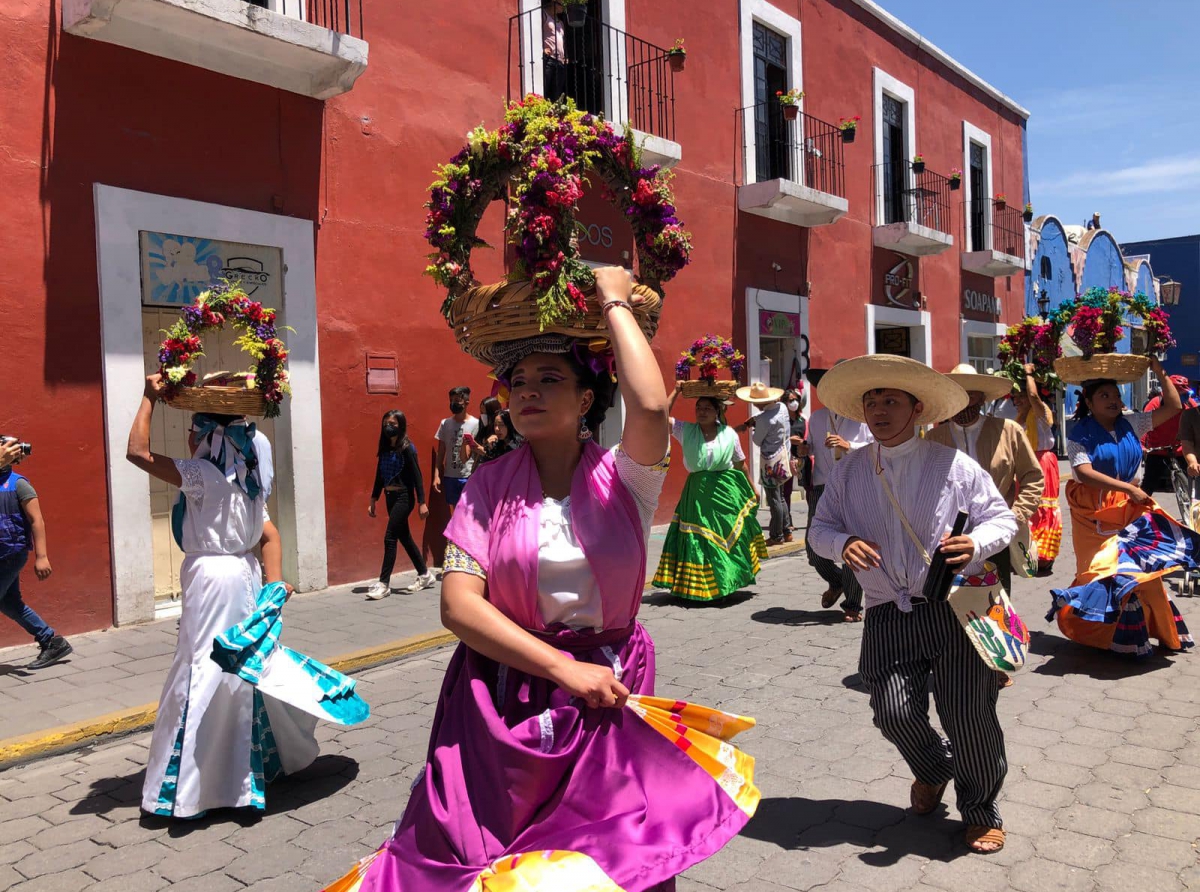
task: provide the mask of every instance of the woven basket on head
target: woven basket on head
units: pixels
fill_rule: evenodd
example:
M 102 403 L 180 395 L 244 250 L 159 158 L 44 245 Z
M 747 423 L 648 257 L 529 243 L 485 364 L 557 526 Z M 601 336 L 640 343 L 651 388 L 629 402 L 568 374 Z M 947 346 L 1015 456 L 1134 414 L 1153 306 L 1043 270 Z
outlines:
M 738 382 L 731 380 L 718 380 L 710 382 L 703 380 L 690 380 L 682 382 L 680 393 L 684 398 L 695 399 L 703 397 L 714 397 L 724 401 L 731 401 L 735 398 Z
M 182 387 L 175 396 L 168 400 L 169 406 L 189 411 L 231 415 L 264 416 L 266 408 L 266 400 L 259 391 L 236 387 L 216 386 Z
M 1079 385 L 1089 380 L 1098 379 L 1106 379 L 1122 383 L 1130 383 L 1143 377 L 1149 368 L 1149 359 L 1144 356 L 1128 354 L 1097 354 L 1088 359 L 1081 357 L 1061 357 L 1054 361 L 1055 371 L 1066 384 Z
M 462 351 L 491 366 L 496 366 L 492 351 L 497 344 L 530 338 L 545 334 L 560 334 L 590 342 L 595 346 L 607 341 L 607 326 L 594 290 L 588 290 L 587 313 L 565 323 L 541 328 L 538 319 L 538 307 L 528 280 L 473 287 L 454 299 L 450 307 L 448 320 Z M 657 331 L 662 301 L 658 292 L 637 283 L 634 287 L 634 295 L 641 300 L 633 306 L 634 315 L 649 342 Z

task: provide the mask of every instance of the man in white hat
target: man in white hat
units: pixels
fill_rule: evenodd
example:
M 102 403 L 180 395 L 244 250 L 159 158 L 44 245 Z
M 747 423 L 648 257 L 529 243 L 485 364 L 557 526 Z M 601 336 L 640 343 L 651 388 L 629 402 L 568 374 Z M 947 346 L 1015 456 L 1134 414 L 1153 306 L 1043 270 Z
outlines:
M 812 519 L 828 481 L 838 464 L 850 451 L 870 444 L 874 440 L 866 423 L 843 417 L 823 406 L 811 414 L 808 429 L 809 448 L 813 458 L 812 492 L 808 504 L 808 522 L 811 527 Z M 829 588 L 821 595 L 821 608 L 831 609 L 841 597 L 844 619 L 849 622 L 862 621 L 862 591 L 851 568 L 816 554 L 813 550 L 810 539 L 806 539 L 806 554 L 808 561 Z M 806 374 L 811 384 L 817 387 L 828 369 L 810 368 Z
M 985 403 L 1007 396 L 1013 390 L 1010 378 L 981 374 L 966 362 L 958 365 L 946 376 L 966 390 L 969 398 L 969 404 L 948 422 L 938 426 L 926 435 L 927 439 L 960 450 L 976 461 L 990 476 L 1016 517 L 1020 527 L 1028 528 L 1030 518 L 1040 505 L 1045 479 L 1038 459 L 1022 428 L 1014 421 L 982 414 Z M 1008 550 L 1004 549 L 992 557 L 1006 592 L 1011 592 L 1012 565 Z
M 740 432 L 753 427 L 751 438 L 760 450 L 760 480 L 767 499 L 771 517 L 766 545 L 770 546 L 792 541 L 792 535 L 788 530 L 789 507 L 784 502 L 784 485 L 791 476 L 789 443 L 790 419 L 787 410 L 780 401 L 785 391 L 759 382 L 754 382 L 749 386 L 738 388 L 736 394 L 737 398 L 759 409 L 758 413 L 736 428 Z
M 927 601 L 923 594 L 931 554 L 940 551 L 948 566 L 960 573 L 979 573 L 984 559 L 1006 548 L 1017 529 L 1015 518 L 986 472 L 962 453 L 916 436 L 915 426 L 950 419 L 969 403 L 961 386 L 917 361 L 897 356 L 862 356 L 838 365 L 825 375 L 817 391 L 822 402 L 840 415 L 867 423 L 876 442 L 848 454 L 827 485 L 808 534 L 815 552 L 831 560 L 841 559 L 853 569 L 865 593 L 866 613 L 858 673 L 869 690 L 875 724 L 898 749 L 915 777 L 909 798 L 914 812 L 927 815 L 937 809 L 949 780 L 955 781 L 958 808 L 967 825 L 964 840 L 974 852 L 989 853 L 1004 847 L 1004 833 L 996 801 L 1007 770 L 1003 736 L 995 709 L 999 691 L 993 672 L 976 653 L 947 600 Z M 932 728 L 927 714 L 929 681 L 947 739 Z M 963 535 L 948 536 L 959 511 L 969 515 Z

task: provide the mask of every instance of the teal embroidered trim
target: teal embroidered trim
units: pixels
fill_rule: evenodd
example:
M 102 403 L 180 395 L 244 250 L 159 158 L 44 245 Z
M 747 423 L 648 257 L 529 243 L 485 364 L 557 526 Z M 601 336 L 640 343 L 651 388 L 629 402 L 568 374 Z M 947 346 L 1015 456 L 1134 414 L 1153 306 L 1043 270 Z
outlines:
M 178 730 L 174 744 L 171 757 L 164 773 L 164 779 L 159 791 L 155 814 L 166 816 L 173 815 L 178 789 L 178 780 L 180 772 L 186 727 L 188 705 L 186 701 L 181 714 Z

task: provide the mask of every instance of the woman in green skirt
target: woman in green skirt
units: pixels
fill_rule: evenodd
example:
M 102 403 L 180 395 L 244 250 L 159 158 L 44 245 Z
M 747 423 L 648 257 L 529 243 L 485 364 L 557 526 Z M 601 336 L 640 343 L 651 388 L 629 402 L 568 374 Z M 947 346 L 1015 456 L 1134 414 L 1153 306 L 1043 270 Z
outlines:
M 653 584 L 681 598 L 710 602 L 720 600 L 754 581 L 761 561 L 768 555 L 762 531 L 756 517 L 758 499 L 747 472 L 745 455 L 736 431 L 725 423 L 725 404 L 717 397 L 701 397 L 696 400 L 695 424 L 671 419 L 673 436 L 682 444 L 685 467 L 689 473 L 667 536 Z M 672 408 L 683 384 L 679 381 L 670 399 Z

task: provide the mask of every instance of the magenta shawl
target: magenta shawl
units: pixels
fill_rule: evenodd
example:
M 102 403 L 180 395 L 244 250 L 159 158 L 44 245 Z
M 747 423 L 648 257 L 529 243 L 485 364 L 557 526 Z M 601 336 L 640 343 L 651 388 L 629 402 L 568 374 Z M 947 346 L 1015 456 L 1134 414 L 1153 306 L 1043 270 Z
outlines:
M 538 530 L 543 493 L 531 447 L 525 446 L 479 467 L 470 478 L 446 532 L 445 537 L 477 561 L 488 576 L 488 600 L 521 627 L 540 632 L 546 628 L 538 606 Z M 604 629 L 627 627 L 637 614 L 644 585 L 646 561 L 646 543 L 636 501 L 617 475 L 613 453 L 587 442 L 573 478 L 570 496 L 571 526 L 598 583 L 603 600 Z

